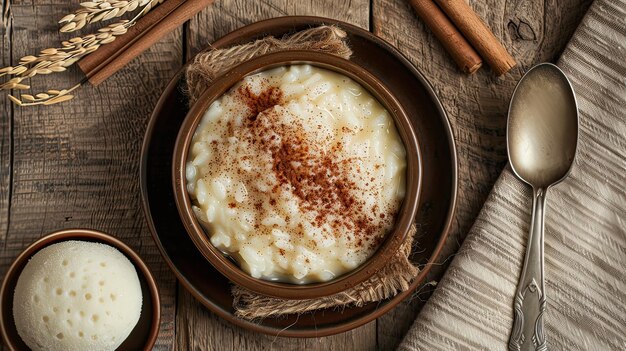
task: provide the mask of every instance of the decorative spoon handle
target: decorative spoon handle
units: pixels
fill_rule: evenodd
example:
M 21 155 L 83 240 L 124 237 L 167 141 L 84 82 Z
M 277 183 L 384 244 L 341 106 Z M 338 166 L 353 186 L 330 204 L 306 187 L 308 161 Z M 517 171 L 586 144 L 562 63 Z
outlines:
M 546 309 L 546 300 L 544 278 L 544 212 L 547 189 L 539 188 L 533 190 L 533 211 L 524 264 L 516 292 L 514 306 L 514 320 L 509 345 L 509 351 L 547 350 L 547 346 L 544 331 L 543 315 Z

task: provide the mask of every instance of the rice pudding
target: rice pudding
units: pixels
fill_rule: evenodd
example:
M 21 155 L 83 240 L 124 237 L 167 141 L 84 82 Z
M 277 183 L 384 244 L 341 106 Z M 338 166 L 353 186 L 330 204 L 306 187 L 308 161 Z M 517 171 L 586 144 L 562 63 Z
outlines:
M 248 76 L 211 104 L 199 123 L 192 139 L 186 164 L 187 190 L 191 198 L 193 211 L 206 230 L 213 245 L 236 260 L 247 273 L 256 278 L 302 284 L 329 280 L 354 269 L 370 257 L 391 230 L 405 193 L 406 152 L 392 118 L 379 101 L 357 82 L 339 73 L 309 65 L 283 66 Z

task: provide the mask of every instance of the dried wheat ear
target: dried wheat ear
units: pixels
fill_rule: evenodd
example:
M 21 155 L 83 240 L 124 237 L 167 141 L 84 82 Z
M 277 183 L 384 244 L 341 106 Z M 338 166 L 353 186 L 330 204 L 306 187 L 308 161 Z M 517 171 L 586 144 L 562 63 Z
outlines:
M 48 74 L 65 71 L 70 66 L 83 57 L 95 51 L 101 46 L 114 41 L 117 37 L 126 33 L 130 27 L 134 26 L 139 19 L 164 0 L 135 0 L 129 1 L 107 0 L 98 0 L 94 1 L 81 3 L 81 8 L 73 13 L 62 18 L 58 23 L 66 23 L 59 31 L 64 32 L 71 32 L 82 28 L 87 24 L 110 19 L 121 16 L 126 13 L 142 8 L 131 20 L 122 20 L 99 29 L 96 33 L 70 39 L 61 43 L 61 47 L 44 49 L 36 56 L 29 55 L 20 58 L 18 65 L 5 67 L 0 69 L 0 76 L 14 76 L 9 80 L 0 85 L 0 90 L 29 90 L 31 85 L 23 84 L 23 80 L 42 74 Z M 70 100 L 74 97 L 69 93 L 80 87 L 85 81 L 81 82 L 68 89 L 51 89 L 44 93 L 30 94 L 21 94 L 19 98 L 9 94 L 8 98 L 19 106 L 48 105 Z

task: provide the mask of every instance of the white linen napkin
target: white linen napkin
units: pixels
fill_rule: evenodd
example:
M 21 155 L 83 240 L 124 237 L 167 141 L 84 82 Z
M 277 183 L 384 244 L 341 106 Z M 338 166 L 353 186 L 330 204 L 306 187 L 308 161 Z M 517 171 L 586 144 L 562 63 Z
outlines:
M 626 0 L 596 0 L 581 23 L 558 63 L 571 80 L 577 96 L 580 112 L 580 137 L 578 154 L 570 177 L 550 190 L 547 197 L 545 244 L 545 274 L 548 305 L 545 319 L 546 335 L 549 350 L 626 350 Z M 508 166 L 500 176 L 468 236 L 430 299 L 424 307 L 400 346 L 399 350 L 506 350 L 513 319 L 513 300 L 521 268 L 530 223 L 531 189 L 513 176 Z

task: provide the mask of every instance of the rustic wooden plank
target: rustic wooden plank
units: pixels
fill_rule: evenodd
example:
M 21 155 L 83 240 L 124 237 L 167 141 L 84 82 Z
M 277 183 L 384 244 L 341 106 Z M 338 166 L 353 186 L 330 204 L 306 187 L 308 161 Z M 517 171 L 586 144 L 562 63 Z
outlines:
M 376 348 L 376 326 L 374 322 L 350 332 L 334 336 L 314 339 L 293 339 L 281 337 L 273 338 L 250 332 L 221 320 L 198 303 L 180 285 L 177 315 L 177 349 L 181 351 L 186 350 L 257 350 L 267 349 L 305 350 L 372 350 Z M 192 20 L 186 33 L 187 53 L 194 54 L 215 40 L 233 30 L 259 20 L 286 15 L 313 15 L 341 19 L 365 28 L 369 27 L 369 1 L 364 0 L 352 1 L 295 1 L 277 0 L 265 1 L 225 0 L 219 1 Z
M 485 20 L 497 37 L 501 39 L 519 64 L 506 76 L 497 78 L 486 66 L 473 76 L 466 76 L 458 70 L 443 48 L 415 15 L 406 0 L 373 0 L 373 31 L 399 48 L 422 72 L 435 88 L 449 116 L 453 126 L 459 159 L 459 195 L 457 212 L 453 229 L 442 257 L 446 257 L 456 251 L 479 211 L 495 180 L 506 161 L 505 127 L 508 104 L 513 88 L 525 70 L 537 63 L 555 60 L 560 54 L 590 4 L 591 0 L 545 1 L 507 1 L 503 0 L 469 1 L 473 8 Z M 378 346 L 382 349 L 392 349 L 398 344 L 423 304 L 421 300 L 429 294 L 417 294 L 412 301 L 401 304 L 378 321 Z M 439 279 L 445 265 L 434 270 L 431 279 Z
M 311 338 L 305 339 L 274 337 L 245 330 L 222 319 L 202 306 L 193 296 L 181 287 L 178 297 L 177 338 L 176 350 L 245 350 L 249 351 L 264 350 L 376 350 L 375 339 L 362 340 L 363 337 L 373 337 L 370 333 L 376 329 L 375 320 L 353 332 L 344 333 L 334 337 Z M 185 317 L 181 318 L 182 313 Z
M 278 0 L 256 1 L 232 0 L 219 0 L 190 22 L 189 29 L 186 33 L 187 52 L 193 55 L 217 39 L 238 28 L 265 19 L 290 15 L 311 15 L 339 19 L 367 29 L 369 28 L 369 0 L 342 0 L 338 1 L 328 0 L 317 1 L 313 0 L 299 1 Z
M 139 252 L 157 278 L 161 291 L 163 306 L 163 320 L 156 350 L 172 350 L 173 344 L 176 281 L 163 261 L 148 231 L 141 208 L 139 185 L 139 162 L 140 150 L 148 117 L 157 99 L 168 80 L 182 64 L 182 30 L 179 29 L 165 38 L 117 74 L 98 87 L 85 86 L 78 91 L 73 101 L 48 107 L 15 108 L 13 129 L 13 176 L 8 231 L 0 249 L 1 272 L 25 246 L 46 233 L 67 227 L 81 227 L 97 229 L 117 236 Z M 13 43 L 12 58 L 15 62 L 23 55 L 36 53 L 41 49 L 54 46 L 76 34 L 59 34 L 56 21 L 78 6 L 77 2 L 64 1 L 56 4 L 20 0 L 13 3 Z M 70 72 L 32 78 L 33 91 L 38 92 L 53 88 L 61 89 L 71 86 L 81 78 L 74 67 Z M 100 24 L 83 29 L 84 34 L 95 30 Z
M 0 242 L 4 242 L 7 233 L 8 225 L 10 197 L 11 189 L 11 165 L 12 159 L 11 152 L 12 140 L 11 123 L 12 125 L 13 112 L 11 104 L 5 94 L 0 94 L 0 196 Z M 1 68 L 10 65 L 11 59 L 10 55 L 11 51 L 11 26 L 12 22 L 10 4 L 10 0 L 3 0 L 0 7 L 2 16 L 0 18 L 1 23 L 0 38 L 0 47 L 2 51 L 0 62 Z

